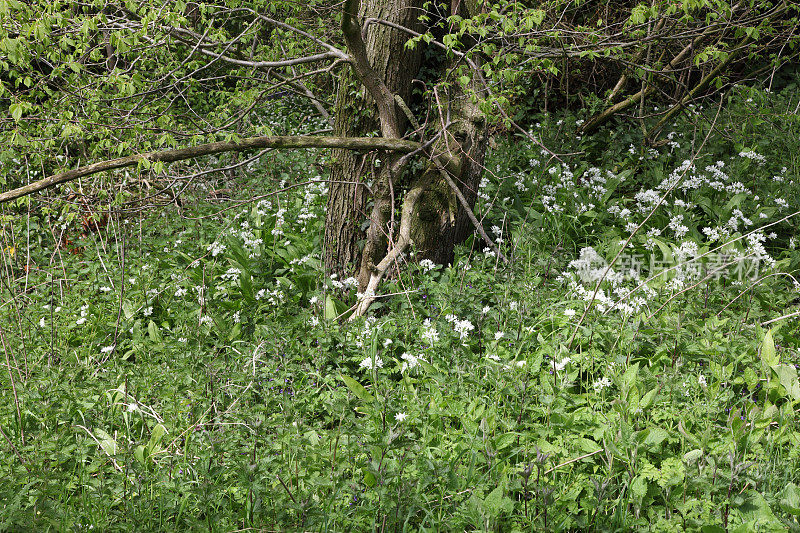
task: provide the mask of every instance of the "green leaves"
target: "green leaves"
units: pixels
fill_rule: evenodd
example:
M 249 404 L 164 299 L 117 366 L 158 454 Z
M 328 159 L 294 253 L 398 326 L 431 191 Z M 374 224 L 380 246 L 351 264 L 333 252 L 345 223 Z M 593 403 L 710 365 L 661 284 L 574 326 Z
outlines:
M 800 491 L 795 483 L 789 482 L 780 494 L 779 504 L 781 509 L 790 514 L 796 517 L 800 517 Z
M 766 333 L 762 342 L 760 355 L 762 363 L 767 367 L 772 368 L 779 364 L 779 359 L 777 355 L 774 341 L 772 333 L 772 328 L 766 332 Z
M 159 446 L 163 438 L 167 433 L 166 429 L 162 424 L 158 423 L 152 429 L 150 438 L 147 444 L 137 446 L 134 450 L 134 457 L 142 465 L 148 464 L 151 459 L 160 450 Z
M 23 112 L 23 107 L 24 107 L 22 103 L 13 103 L 9 108 L 10 113 L 15 122 L 19 122 L 22 116 Z
M 772 328 L 765 333 L 761 346 L 760 355 L 762 363 L 769 377 L 771 390 L 778 394 L 778 386 L 782 386 L 781 393 L 796 401 L 800 400 L 800 385 L 796 368 L 792 365 L 786 364 L 781 364 L 776 349 L 773 336 Z
M 340 375 L 340 379 L 355 396 L 366 403 L 370 404 L 375 402 L 375 397 L 366 390 L 361 384 L 351 377 L 344 375 Z

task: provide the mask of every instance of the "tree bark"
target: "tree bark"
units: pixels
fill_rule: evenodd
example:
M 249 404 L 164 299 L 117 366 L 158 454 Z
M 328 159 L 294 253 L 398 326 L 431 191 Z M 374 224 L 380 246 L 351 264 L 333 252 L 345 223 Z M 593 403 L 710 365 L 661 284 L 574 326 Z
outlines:
M 443 99 L 438 99 L 440 117 L 439 128 L 448 127 L 436 151 L 447 151 L 458 163 L 451 167 L 451 183 L 437 172 L 437 177 L 426 189 L 418 200 L 411 232 L 414 245 L 420 259 L 427 258 L 438 264 L 451 264 L 454 257 L 454 247 L 463 242 L 472 234 L 475 227 L 470 215 L 475 206 L 479 186 L 483 171 L 488 139 L 485 116 L 473 99 L 475 94 L 484 95 L 485 89 L 473 71 L 471 81 L 466 87 L 457 82 L 452 84 Z M 456 14 L 465 17 L 474 16 L 479 8 L 475 2 L 453 2 L 452 8 Z M 461 204 L 451 185 L 454 181 L 468 206 Z M 458 64 L 458 60 L 444 62 L 444 71 L 452 71 Z M 445 117 L 449 118 L 450 124 L 445 124 Z
M 368 239 L 367 233 L 361 227 L 372 210 L 370 225 L 373 237 L 385 231 L 384 222 L 391 217 L 392 206 L 387 205 L 389 186 L 377 160 L 385 164 L 389 158 L 379 152 L 360 154 L 347 151 L 334 151 L 327 204 L 324 259 L 326 271 L 343 276 L 352 272 L 353 267 L 364 263 L 360 243 Z M 421 61 L 421 47 L 410 50 L 405 47 L 409 34 L 382 25 L 372 24 L 367 31 L 365 42 L 368 60 L 373 70 L 384 82 L 389 91 L 409 102 L 413 78 L 418 74 Z M 356 136 L 367 135 L 380 129 L 375 108 L 375 102 L 357 80 L 350 69 L 344 69 L 340 77 L 335 106 L 334 136 Z M 418 31 L 423 29 L 418 17 L 422 14 L 422 0 L 362 0 L 358 20 L 373 17 L 387 20 Z M 369 246 L 368 254 L 373 260 L 385 252 L 385 242 L 383 246 Z M 399 113 L 401 130 L 405 128 L 405 117 Z M 364 185 L 370 185 L 372 193 Z M 369 205 L 371 198 L 376 203 Z
M 451 186 L 444 177 L 440 176 L 437 169 L 431 168 L 437 176 L 422 194 L 418 201 L 412 226 L 412 241 L 420 259 L 427 258 L 438 264 L 451 264 L 454 257 L 454 247 L 463 242 L 474 231 L 474 225 L 467 210 L 459 201 Z M 478 188 L 482 176 L 488 140 L 485 117 L 479 109 L 457 84 L 452 84 L 452 92 L 444 105 L 449 106 L 450 123 L 445 137 L 437 147 L 437 151 L 448 151 L 458 162 L 452 176 L 452 180 L 461 192 L 470 210 L 474 209 L 477 198 Z

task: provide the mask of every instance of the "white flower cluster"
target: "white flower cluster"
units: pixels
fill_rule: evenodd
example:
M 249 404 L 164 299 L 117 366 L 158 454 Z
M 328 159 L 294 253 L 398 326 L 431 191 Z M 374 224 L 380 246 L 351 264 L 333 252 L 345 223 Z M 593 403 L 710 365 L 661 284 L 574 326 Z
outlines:
M 281 208 L 275 213 L 276 218 L 275 225 L 271 231 L 272 235 L 277 237 L 283 235 L 284 235 L 283 226 L 285 223 L 284 215 L 285 216 L 287 210 L 285 208 Z
M 573 360 L 569 357 L 566 357 L 562 359 L 562 360 L 554 362 L 554 368 L 556 372 L 560 372 L 564 370 L 564 368 Z
M 761 231 L 757 231 L 746 236 L 748 247 L 747 245 L 746 255 L 751 255 L 755 259 L 764 262 L 767 269 L 773 268 L 777 261 L 769 255 L 766 251 L 763 244 L 767 238 Z
M 87 319 L 86 318 L 88 311 L 89 305 L 87 304 L 80 307 L 80 318 L 77 319 L 76 324 L 77 325 L 81 325 L 85 323 Z
M 459 334 L 460 339 L 464 339 L 468 335 L 470 331 L 474 330 L 474 325 L 468 320 L 459 320 L 456 316 L 452 314 L 448 314 L 445 318 L 447 321 L 453 323 L 454 331 Z
M 432 260 L 428 259 L 423 259 L 419 262 L 419 266 L 423 269 L 424 272 L 428 272 L 434 269 L 435 269 L 436 265 Z
M 241 270 L 235 267 L 230 267 L 225 273 L 220 276 L 221 280 L 226 281 L 234 281 L 238 279 L 240 274 L 241 274 Z
M 207 251 L 211 251 L 212 257 L 215 257 L 221 253 L 227 248 L 222 242 L 216 241 L 207 246 Z
M 360 335 L 354 340 L 354 344 L 359 348 L 364 348 L 366 341 L 372 337 L 372 335 L 376 335 L 379 327 L 377 323 L 377 318 L 373 316 L 365 318 L 364 329 L 360 333 Z
M 439 339 L 439 334 L 436 328 L 432 323 L 430 318 L 424 320 L 422 328 L 421 336 L 424 341 L 431 345 L 435 344 Z
M 612 384 L 611 380 L 607 377 L 604 377 L 594 382 L 593 387 L 595 392 L 599 392 L 606 388 L 610 387 Z
M 338 281 L 337 276 L 335 273 L 330 276 L 330 282 L 331 286 L 337 289 L 344 290 L 348 290 L 354 288 L 358 285 L 357 279 L 351 276 L 342 281 Z
M 379 356 L 375 356 L 374 359 L 372 357 L 368 357 L 364 359 L 360 362 L 359 367 L 367 370 L 371 370 L 375 369 L 382 368 L 384 364 L 383 360 Z
M 583 282 L 595 282 L 601 279 L 607 268 L 608 264 L 592 247 L 586 247 L 580 250 L 579 258 L 570 262 L 568 266 L 576 271 Z M 607 274 L 606 279 L 614 279 L 618 276 L 612 269 Z
M 525 182 L 525 180 L 526 176 L 524 174 L 520 173 L 516 175 L 517 178 L 515 182 L 515 186 L 518 190 L 520 192 L 527 192 L 529 189 Z
M 682 223 L 684 219 L 684 214 L 677 214 L 673 216 L 668 225 L 668 227 L 674 231 L 676 240 L 682 238 L 688 231 L 688 227 Z
M 756 151 L 743 151 L 739 153 L 740 157 L 749 159 L 755 161 L 759 166 L 763 166 L 766 162 L 766 157 L 755 152 Z
M 478 197 L 483 200 L 487 201 L 491 198 L 489 196 L 485 191 L 486 187 L 490 184 L 488 178 L 483 177 L 479 183 L 478 192 Z
M 401 366 L 401 372 L 412 370 L 418 366 L 420 360 L 425 361 L 420 357 L 416 356 L 409 353 L 403 353 L 400 358 L 404 361 Z

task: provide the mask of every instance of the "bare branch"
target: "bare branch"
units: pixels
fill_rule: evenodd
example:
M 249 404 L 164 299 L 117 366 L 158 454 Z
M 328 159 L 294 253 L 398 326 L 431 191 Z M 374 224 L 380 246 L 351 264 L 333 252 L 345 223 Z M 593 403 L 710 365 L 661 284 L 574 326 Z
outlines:
M 399 139 L 389 139 L 378 137 L 341 137 L 319 136 L 265 136 L 241 139 L 237 142 L 216 142 L 185 148 L 138 154 L 100 162 L 56 174 L 22 187 L 0 194 L 0 204 L 24 196 L 67 182 L 104 171 L 137 165 L 140 161 L 159 162 L 173 162 L 227 152 L 239 152 L 267 148 L 285 149 L 290 148 L 332 148 L 356 150 L 365 150 L 376 149 L 409 153 L 422 146 L 416 142 Z
M 450 176 L 447 170 L 442 167 L 437 165 L 441 174 L 447 182 L 455 194 L 465 212 L 477 231 L 489 247 L 497 254 L 498 258 L 502 259 L 505 264 L 509 262 L 508 258 L 504 255 L 497 245 L 488 237 L 482 225 L 478 220 L 462 192 Z

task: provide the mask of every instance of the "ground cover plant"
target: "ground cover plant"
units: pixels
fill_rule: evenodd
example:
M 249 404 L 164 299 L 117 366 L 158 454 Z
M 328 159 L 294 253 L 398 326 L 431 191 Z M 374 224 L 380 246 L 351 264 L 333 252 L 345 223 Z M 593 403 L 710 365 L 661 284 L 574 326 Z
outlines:
M 308 152 L 264 155 L 227 174 L 206 174 L 158 209 L 114 180 L 95 184 L 91 216 L 67 202 L 3 215 L 2 345 L 5 363 L 0 411 L 0 530 L 373 530 L 578 531 L 623 530 L 781 531 L 800 529 L 799 430 L 795 407 L 800 399 L 797 305 L 799 300 L 797 235 L 800 170 L 796 90 L 790 85 L 783 91 L 744 86 L 731 89 L 726 107 L 700 106 L 675 119 L 660 146 L 646 146 L 639 129 L 622 122 L 591 137 L 575 134 L 588 111 L 533 115 L 527 136 L 508 131 L 490 152 L 475 211 L 508 264 L 476 236 L 459 248 L 451 265 L 415 260 L 412 246 L 365 318 L 342 320 L 357 301 L 358 281 L 324 274 L 322 251 L 326 201 L 325 154 Z M 290 97 L 273 102 L 263 116 L 298 134 L 320 126 L 298 120 L 307 110 Z M 222 155 L 216 165 L 235 163 Z

